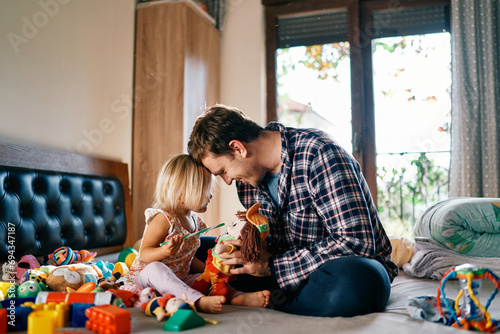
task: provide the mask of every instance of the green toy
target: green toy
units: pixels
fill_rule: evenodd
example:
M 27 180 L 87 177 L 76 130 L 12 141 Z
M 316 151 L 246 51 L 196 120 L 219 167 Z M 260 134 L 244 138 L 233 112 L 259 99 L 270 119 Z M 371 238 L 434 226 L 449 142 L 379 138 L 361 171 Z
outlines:
M 164 331 L 178 332 L 194 328 L 200 327 L 205 325 L 205 319 L 199 315 L 199 314 L 192 310 L 184 309 L 179 309 L 166 321 L 163 327 Z
M 30 297 L 36 297 L 39 292 L 41 291 L 45 291 L 47 290 L 45 284 L 41 282 L 29 281 L 27 281 L 23 283 L 17 288 L 17 297 L 21 298 Z

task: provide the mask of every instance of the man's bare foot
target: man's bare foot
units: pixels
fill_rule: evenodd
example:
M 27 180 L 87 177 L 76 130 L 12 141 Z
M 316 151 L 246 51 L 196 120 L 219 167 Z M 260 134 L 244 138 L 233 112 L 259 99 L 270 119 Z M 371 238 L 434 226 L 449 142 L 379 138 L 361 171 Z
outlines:
M 195 302 L 195 306 L 197 310 L 203 313 L 220 313 L 222 309 L 222 305 L 226 302 L 226 298 L 223 296 L 204 296 L 200 298 Z
M 266 307 L 269 303 L 270 295 L 270 291 L 266 290 L 250 293 L 243 293 L 238 295 L 231 299 L 230 304 L 235 305 L 255 307 Z

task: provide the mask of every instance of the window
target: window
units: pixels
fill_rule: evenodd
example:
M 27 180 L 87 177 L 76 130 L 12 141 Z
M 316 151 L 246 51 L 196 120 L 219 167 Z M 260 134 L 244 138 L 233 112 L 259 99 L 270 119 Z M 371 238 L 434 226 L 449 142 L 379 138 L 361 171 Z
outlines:
M 436 200 L 446 198 L 450 147 L 449 143 L 451 72 L 451 55 L 449 29 L 449 1 L 407 0 L 371 0 L 293 1 L 274 6 L 272 0 L 262 1 L 266 7 L 268 111 L 268 121 L 277 120 L 290 126 L 317 127 L 329 132 L 341 145 L 350 150 L 361 166 L 379 210 L 384 225 L 395 221 L 394 226 L 385 226 L 389 233 L 407 234 L 422 211 Z

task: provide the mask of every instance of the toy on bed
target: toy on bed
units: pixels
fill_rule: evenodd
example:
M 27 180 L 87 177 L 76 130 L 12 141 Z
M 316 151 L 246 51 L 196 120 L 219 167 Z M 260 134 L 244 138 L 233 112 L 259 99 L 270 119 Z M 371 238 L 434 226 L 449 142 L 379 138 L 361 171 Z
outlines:
M 81 262 L 88 262 L 92 261 L 97 254 L 96 252 L 90 252 L 86 250 L 76 251 L 72 250 L 71 248 L 66 246 L 62 246 L 54 251 L 53 254 L 46 255 L 43 260 L 47 263 L 52 260 L 55 265 L 66 265 Z
M 442 277 L 437 294 L 437 305 L 441 314 L 445 315 L 441 305 L 441 298 L 451 315 L 448 317 L 448 325 L 463 329 L 473 329 L 491 333 L 496 331 L 500 324 L 498 320 L 492 319 L 487 310 L 491 302 L 500 289 L 499 280 L 497 276 L 489 269 L 470 264 L 465 264 L 452 268 Z M 456 299 L 454 310 L 451 306 L 445 296 L 444 290 L 445 284 L 449 278 L 458 278 L 461 289 Z M 493 282 L 496 288 L 487 301 L 486 306 L 482 306 L 478 298 L 484 277 Z M 459 302 L 462 297 L 462 303 Z
M 76 264 L 59 266 L 44 266 L 40 269 L 48 274 L 47 275 L 45 282 L 50 291 L 69 292 L 76 291 L 86 283 L 91 282 L 97 285 L 98 278 L 97 274 L 93 268 L 89 265 L 77 263 Z
M 257 203 L 246 211 L 238 211 L 236 215 L 237 219 L 227 225 L 227 232 L 219 236 L 216 240 L 216 246 L 208 251 L 208 256 L 206 262 L 206 268 L 202 275 L 198 277 L 192 287 L 197 290 L 207 295 L 222 295 L 228 297 L 229 290 L 227 283 L 236 278 L 229 273 L 233 266 L 223 265 L 224 259 L 220 258 L 219 254 L 230 254 L 237 250 L 235 246 L 224 243 L 229 240 L 242 239 L 242 244 L 241 251 L 244 259 L 249 262 L 256 261 L 260 255 L 261 243 L 267 236 L 269 232 L 269 225 L 267 219 L 262 215 L 257 212 L 261 204 Z

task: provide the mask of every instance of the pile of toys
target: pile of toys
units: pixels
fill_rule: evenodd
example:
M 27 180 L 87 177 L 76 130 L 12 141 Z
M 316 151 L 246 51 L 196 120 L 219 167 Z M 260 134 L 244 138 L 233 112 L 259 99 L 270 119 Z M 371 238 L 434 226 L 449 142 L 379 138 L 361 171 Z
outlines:
M 158 296 L 153 289 L 139 289 L 134 283 L 127 283 L 119 279 L 125 275 L 137 255 L 137 251 L 132 248 L 126 248 L 120 253 L 117 264 L 102 261 L 92 262 L 97 254 L 85 250 L 75 251 L 68 247 L 62 247 L 40 260 L 31 255 L 25 255 L 16 264 L 12 261 L 4 264 L 2 279 L 0 283 L 0 334 L 9 331 L 27 331 L 28 334 L 39 333 L 39 328 L 45 328 L 44 333 L 56 333 L 56 328 L 75 327 L 84 327 L 96 333 L 130 333 L 130 312 L 125 308 L 140 307 L 146 315 L 156 317 L 159 321 L 167 319 L 164 330 L 178 331 L 203 325 L 207 321 L 196 313 L 194 305 L 185 299 L 169 295 Z

